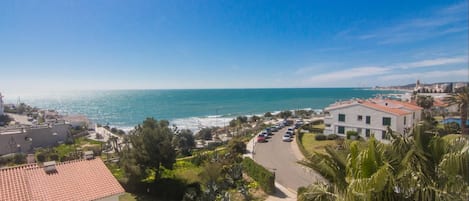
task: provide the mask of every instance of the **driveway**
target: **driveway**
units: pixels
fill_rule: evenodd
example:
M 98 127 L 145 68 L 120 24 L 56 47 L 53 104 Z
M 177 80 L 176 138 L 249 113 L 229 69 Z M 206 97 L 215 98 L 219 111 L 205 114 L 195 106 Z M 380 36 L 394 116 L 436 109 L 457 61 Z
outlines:
M 310 185 L 316 181 L 322 179 L 320 175 L 313 171 L 298 164 L 297 161 L 301 159 L 302 156 L 297 146 L 295 141 L 289 142 L 283 142 L 282 137 L 288 128 L 286 127 L 275 133 L 266 143 L 255 143 L 253 156 L 255 161 L 270 170 L 275 172 L 276 176 L 276 182 L 277 182 L 291 191 L 296 192 L 299 187 Z

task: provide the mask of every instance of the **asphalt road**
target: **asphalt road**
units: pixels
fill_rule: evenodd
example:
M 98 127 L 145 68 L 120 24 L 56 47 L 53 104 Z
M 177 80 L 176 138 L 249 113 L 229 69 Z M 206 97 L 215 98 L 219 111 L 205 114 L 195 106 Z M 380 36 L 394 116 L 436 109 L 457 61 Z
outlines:
M 287 188 L 296 192 L 299 187 L 309 185 L 317 181 L 318 177 L 315 173 L 297 163 L 298 159 L 293 152 L 292 146 L 294 142 L 283 142 L 282 137 L 288 128 L 286 127 L 275 133 L 266 143 L 256 143 L 254 147 L 254 160 L 270 170 L 275 172 L 276 176 L 276 181 Z

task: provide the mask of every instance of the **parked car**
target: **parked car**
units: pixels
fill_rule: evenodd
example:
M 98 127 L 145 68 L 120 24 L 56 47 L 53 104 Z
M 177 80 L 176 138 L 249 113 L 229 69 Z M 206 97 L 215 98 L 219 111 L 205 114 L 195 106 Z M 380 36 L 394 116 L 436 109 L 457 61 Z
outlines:
M 291 136 L 288 134 L 286 134 L 282 136 L 282 141 L 289 142 L 291 141 Z
M 265 142 L 266 142 L 266 137 L 262 135 L 258 135 L 257 138 L 257 142 L 262 142 L 260 143 Z
M 272 132 L 271 128 L 269 127 L 265 129 L 265 131 L 267 134 L 271 134 Z
M 295 132 L 289 131 L 288 131 L 284 134 L 291 136 L 289 137 L 293 137 L 294 133 Z
M 278 131 L 278 128 L 275 126 L 273 126 L 270 128 L 272 132 L 274 132 Z

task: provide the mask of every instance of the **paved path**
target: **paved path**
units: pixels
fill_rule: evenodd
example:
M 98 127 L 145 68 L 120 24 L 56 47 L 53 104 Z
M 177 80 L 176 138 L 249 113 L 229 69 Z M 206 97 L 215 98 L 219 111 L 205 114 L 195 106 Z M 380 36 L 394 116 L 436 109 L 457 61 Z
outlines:
M 309 185 L 318 180 L 322 180 L 322 177 L 313 171 L 298 164 L 297 161 L 301 160 L 303 157 L 297 146 L 296 141 L 288 142 L 282 142 L 282 135 L 287 131 L 287 126 L 281 130 L 277 132 L 265 143 L 255 143 L 251 142 L 247 145 L 249 150 L 255 149 L 253 156 L 254 160 L 268 169 L 276 172 L 276 182 L 277 190 L 282 190 L 276 195 L 271 196 L 266 200 L 296 200 L 296 190 L 300 187 Z

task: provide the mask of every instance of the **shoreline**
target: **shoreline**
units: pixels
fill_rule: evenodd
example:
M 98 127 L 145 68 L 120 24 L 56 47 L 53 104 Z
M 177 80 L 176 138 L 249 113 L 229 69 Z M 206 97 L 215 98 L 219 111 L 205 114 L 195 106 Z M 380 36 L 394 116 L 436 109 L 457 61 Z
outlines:
M 142 123 L 148 116 L 160 120 L 164 119 L 169 121 L 171 125 L 175 124 L 179 128 L 185 128 L 196 131 L 204 127 L 222 127 L 228 125 L 231 120 L 239 116 L 249 117 L 254 115 L 262 117 L 267 111 L 274 115 L 284 111 L 308 110 L 319 114 L 324 108 L 338 100 L 353 98 L 368 98 L 399 92 L 392 89 L 350 88 L 319 88 L 304 88 L 295 89 L 277 89 L 273 92 L 271 88 L 260 92 L 238 92 L 232 95 L 232 91 L 222 91 L 215 93 L 211 90 L 201 90 L 196 93 L 181 93 L 179 89 L 176 93 L 169 93 L 143 94 L 138 91 L 127 94 L 118 94 L 114 92 L 95 94 L 91 93 L 69 96 L 71 94 L 55 94 L 51 96 L 47 94 L 31 99 L 21 99 L 26 103 L 46 110 L 53 109 L 63 116 L 70 116 L 81 115 L 90 120 L 91 126 L 95 124 L 106 125 L 127 131 Z

